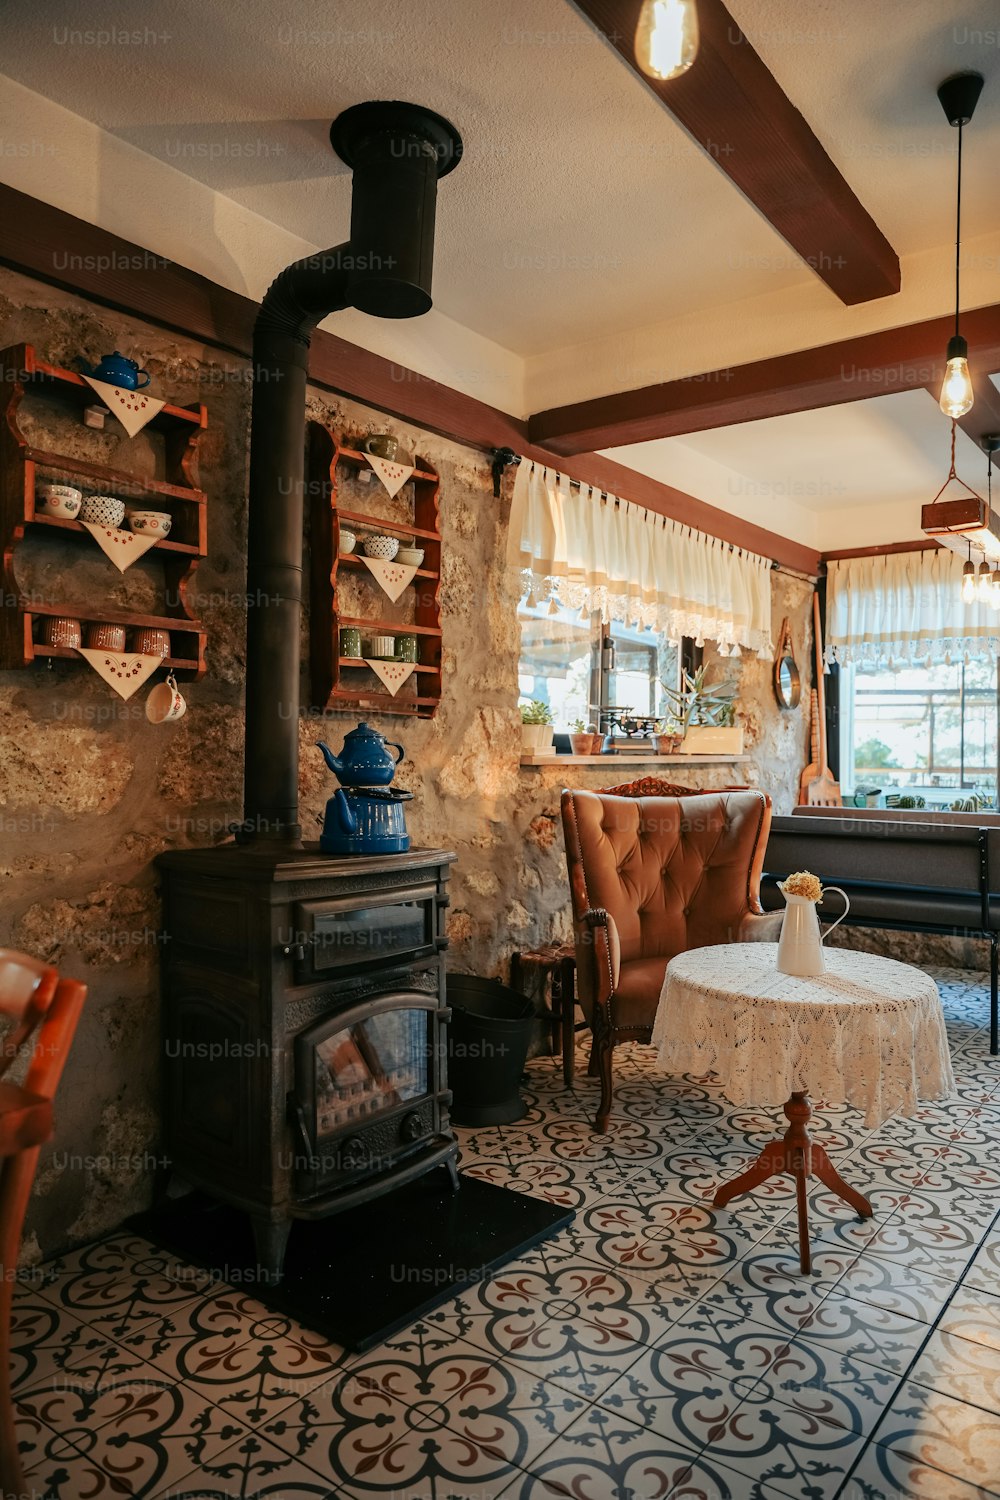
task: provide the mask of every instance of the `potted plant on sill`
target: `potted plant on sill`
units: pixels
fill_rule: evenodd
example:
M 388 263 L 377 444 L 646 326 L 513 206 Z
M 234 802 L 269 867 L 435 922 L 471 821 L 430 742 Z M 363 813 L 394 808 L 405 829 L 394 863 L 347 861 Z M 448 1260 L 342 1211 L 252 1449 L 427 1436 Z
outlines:
M 581 718 L 576 718 L 571 726 L 570 741 L 572 753 L 576 755 L 590 755 L 596 753 L 600 747 L 601 738 L 593 725 L 585 725 Z
M 672 690 L 664 685 L 664 691 L 671 704 L 671 710 L 684 732 L 679 753 L 687 755 L 741 755 L 744 749 L 744 727 L 736 722 L 736 698 L 739 683 L 728 678 L 716 683 L 709 683 L 706 666 L 702 666 L 693 674 L 683 672 L 681 688 Z
M 540 700 L 531 700 L 520 705 L 522 724 L 522 754 L 541 754 L 552 753 L 553 735 L 553 717 L 550 707 Z

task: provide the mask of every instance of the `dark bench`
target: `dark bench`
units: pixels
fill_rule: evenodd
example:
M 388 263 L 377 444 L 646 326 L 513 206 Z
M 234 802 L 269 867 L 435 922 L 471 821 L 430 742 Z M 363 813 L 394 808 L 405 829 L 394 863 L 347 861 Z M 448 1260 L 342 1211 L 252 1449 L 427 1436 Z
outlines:
M 761 897 L 766 910 L 779 910 L 784 904 L 776 883 L 796 870 L 811 870 L 826 884 L 844 887 L 852 903 L 847 925 L 987 938 L 990 944 L 990 1052 L 998 1054 L 998 944 L 1000 940 L 1000 817 L 978 814 L 802 808 L 790 816 L 774 816 L 765 858 Z M 822 920 L 833 920 L 843 908 L 836 896 L 819 909 Z

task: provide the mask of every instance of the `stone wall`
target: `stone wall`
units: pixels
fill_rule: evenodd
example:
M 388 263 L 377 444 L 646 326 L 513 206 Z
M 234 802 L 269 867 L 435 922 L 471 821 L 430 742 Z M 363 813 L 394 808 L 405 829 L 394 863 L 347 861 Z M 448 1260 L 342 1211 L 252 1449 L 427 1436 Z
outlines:
M 0 940 L 57 963 L 89 985 L 89 998 L 58 1101 L 59 1139 L 44 1158 L 28 1222 L 27 1257 L 97 1235 L 146 1203 L 157 1147 L 159 909 L 152 858 L 163 849 L 219 843 L 241 811 L 242 663 L 245 616 L 246 469 L 249 398 L 246 363 L 0 270 L 0 323 L 4 345 L 29 340 L 57 364 L 117 348 L 142 359 L 159 390 L 181 404 L 204 399 L 211 417 L 202 445 L 201 479 L 209 497 L 209 552 L 191 592 L 209 634 L 206 679 L 186 690 L 189 711 L 178 723 L 154 728 L 144 717 L 145 690 L 125 705 L 86 667 L 70 662 L 0 673 L 0 804 L 5 882 Z M 514 596 L 503 566 L 507 502 L 494 501 L 487 457 L 394 421 L 392 431 L 440 471 L 443 527 L 444 697 L 434 720 L 387 718 L 374 722 L 407 748 L 398 781 L 416 793 L 408 814 L 413 840 L 456 849 L 450 929 L 455 967 L 489 975 L 505 974 L 510 951 L 570 934 L 557 797 L 567 770 L 520 770 L 517 689 L 518 630 Z M 789 808 L 808 739 L 805 709 L 781 715 L 770 687 L 770 662 L 741 662 L 741 701 L 753 761 L 738 767 L 689 768 L 685 778 L 709 787 L 743 779 L 767 789 L 781 810 Z M 45 540 L 20 555 L 19 580 L 51 596 L 157 606 L 163 586 L 157 566 L 145 559 L 122 577 L 85 544 Z M 336 715 L 325 724 L 306 714 L 301 723 L 302 817 L 308 831 L 321 811 L 333 782 L 313 744 L 321 733 L 337 747 L 357 715 Z M 94 454 L 119 467 L 157 472 L 156 446 L 64 421 L 57 432 L 63 451 Z M 789 614 L 800 666 L 809 661 L 809 587 L 797 578 L 774 574 L 774 625 Z M 353 403 L 313 392 L 310 413 L 354 436 L 385 428 L 386 419 Z M 603 762 L 570 774 L 577 785 L 599 786 L 656 770 L 631 766 L 624 778 Z

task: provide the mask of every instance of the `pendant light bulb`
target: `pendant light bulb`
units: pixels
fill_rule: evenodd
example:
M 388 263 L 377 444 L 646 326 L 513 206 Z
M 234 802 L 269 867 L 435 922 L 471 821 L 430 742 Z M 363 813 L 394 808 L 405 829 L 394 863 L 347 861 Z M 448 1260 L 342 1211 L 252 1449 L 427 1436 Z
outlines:
M 986 603 L 990 602 L 992 591 L 992 578 L 989 563 L 984 559 L 979 568 L 978 577 L 977 596 L 980 602 Z
M 956 420 L 966 414 L 974 405 L 974 395 L 967 355 L 967 345 L 964 338 L 956 336 L 949 341 L 945 376 L 942 385 L 939 403 L 941 410 L 947 417 Z
M 635 54 L 638 65 L 646 75 L 659 81 L 668 81 L 684 73 L 693 63 L 697 54 L 699 39 L 695 0 L 643 0 L 635 35 Z
M 964 604 L 971 605 L 976 601 L 976 576 L 975 567 L 971 560 L 967 560 L 963 567 L 962 590 L 962 600 Z

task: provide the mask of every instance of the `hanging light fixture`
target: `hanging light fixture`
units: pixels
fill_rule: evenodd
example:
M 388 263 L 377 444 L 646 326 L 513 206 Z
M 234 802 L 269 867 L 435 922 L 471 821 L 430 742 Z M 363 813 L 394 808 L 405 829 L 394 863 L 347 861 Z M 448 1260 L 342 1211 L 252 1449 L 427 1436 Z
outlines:
M 697 54 L 699 41 L 698 22 L 695 0 L 643 0 L 635 35 L 635 54 L 638 65 L 646 75 L 660 81 L 667 81 L 677 77 L 691 66 Z
M 993 454 L 1000 445 L 1000 435 L 989 434 L 982 437 L 981 442 L 988 455 L 987 486 L 987 505 L 992 513 L 992 488 L 991 483 Z M 996 561 L 992 575 L 989 602 L 994 610 L 1000 611 L 1000 560 Z
M 983 74 L 971 71 L 947 78 L 938 88 L 937 95 L 950 124 L 958 130 L 956 214 L 955 293 L 955 331 L 947 346 L 945 375 L 942 385 L 939 405 L 946 416 L 957 419 L 970 410 L 975 399 L 968 363 L 968 345 L 959 330 L 960 290 L 961 210 L 963 127 L 971 121 L 984 83 Z
M 985 559 L 979 564 L 977 587 L 977 599 L 983 603 L 990 603 L 992 599 L 992 577 L 989 563 Z
M 976 570 L 971 558 L 971 543 L 968 543 L 968 557 L 963 566 L 962 593 L 962 601 L 967 605 L 973 604 L 976 599 Z
M 921 527 L 925 535 L 960 553 L 964 545 L 973 544 L 986 562 L 1000 562 L 1000 518 L 992 509 L 991 505 L 958 476 L 956 470 L 956 422 L 953 418 L 951 425 L 951 461 L 947 478 L 932 501 L 921 508 Z M 959 486 L 959 492 L 951 491 L 945 499 L 945 492 L 953 485 Z

